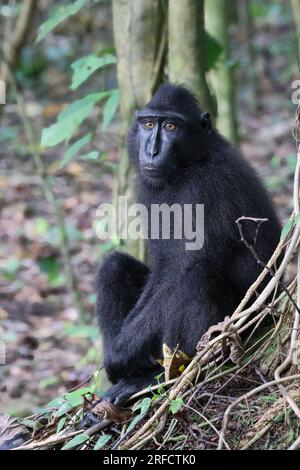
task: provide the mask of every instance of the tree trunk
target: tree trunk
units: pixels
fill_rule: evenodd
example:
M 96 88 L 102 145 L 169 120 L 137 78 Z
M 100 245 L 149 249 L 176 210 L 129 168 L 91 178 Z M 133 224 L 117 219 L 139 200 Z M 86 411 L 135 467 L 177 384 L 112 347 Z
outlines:
M 222 53 L 215 67 L 211 72 L 212 83 L 216 94 L 218 111 L 217 126 L 221 133 L 231 141 L 236 143 L 238 139 L 237 132 L 237 125 L 235 105 L 235 94 L 234 73 L 232 65 L 230 63 L 230 49 L 229 26 L 228 9 L 227 0 L 206 0 L 205 7 L 205 22 L 208 33 L 217 40 L 222 47 Z
M 296 25 L 297 33 L 298 36 L 300 33 L 300 0 L 291 0 L 293 11 L 294 20 Z
M 238 5 L 239 7 L 240 22 L 244 26 L 246 57 L 245 57 L 247 64 L 246 71 L 247 69 L 247 81 L 249 85 L 251 92 L 251 99 L 250 97 L 251 108 L 253 112 L 257 112 L 259 105 L 259 83 L 257 79 L 255 68 L 255 52 L 252 39 L 254 34 L 253 27 L 253 21 L 251 15 L 249 1 L 247 0 L 240 0 Z
M 119 150 L 119 169 L 116 196 L 126 195 L 128 199 L 128 205 L 134 201 L 133 190 L 133 175 L 129 165 L 126 149 L 126 136 L 135 110 L 144 106 L 151 98 L 154 92 L 161 82 L 166 46 L 166 37 L 165 22 L 166 0 L 113 0 L 113 24 L 115 43 L 117 55 L 117 70 L 119 89 L 121 94 L 120 109 L 120 115 L 122 123 L 121 136 L 121 144 Z M 124 240 L 123 243 L 128 251 L 133 255 L 143 259 L 144 255 L 144 243 L 138 241 Z M 118 203 L 117 196 L 114 200 Z
M 168 60 L 170 81 L 185 84 L 192 89 L 197 96 L 204 111 L 209 111 L 214 119 L 216 115 L 214 101 L 209 89 L 206 79 L 206 66 L 204 26 L 204 0 L 169 0 L 169 51 Z
M 37 5 L 37 0 L 23 0 L 17 20 L 15 25 L 9 24 L 9 20 L 6 20 L 8 27 L 4 27 L 4 35 L 2 49 L 2 53 L 6 59 L 0 65 L 0 79 L 4 81 L 8 87 L 10 70 L 13 70 L 19 58 L 20 53 L 26 42 L 34 16 Z

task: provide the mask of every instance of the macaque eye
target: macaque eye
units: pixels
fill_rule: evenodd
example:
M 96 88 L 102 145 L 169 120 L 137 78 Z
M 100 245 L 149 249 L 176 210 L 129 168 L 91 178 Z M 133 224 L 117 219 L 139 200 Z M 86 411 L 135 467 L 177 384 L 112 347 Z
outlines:
M 171 122 L 167 123 L 164 125 L 164 129 L 169 132 L 172 132 L 176 130 L 177 128 L 177 126 L 173 123 L 169 123 Z
M 150 128 L 150 130 L 154 128 L 155 126 L 153 122 L 151 121 L 144 121 L 142 124 L 142 125 L 144 128 L 149 130 Z

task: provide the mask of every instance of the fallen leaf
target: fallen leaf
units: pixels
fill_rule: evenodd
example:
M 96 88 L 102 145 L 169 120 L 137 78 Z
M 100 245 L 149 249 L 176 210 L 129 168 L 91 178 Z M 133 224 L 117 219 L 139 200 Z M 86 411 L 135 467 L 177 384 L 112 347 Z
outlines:
M 99 419 L 107 419 L 112 421 L 116 423 L 123 423 L 128 420 L 131 416 L 131 410 L 126 409 L 122 409 L 109 402 L 102 400 L 92 408 L 91 412 Z
M 191 358 L 183 352 L 178 349 L 178 345 L 174 350 L 171 350 L 164 342 L 163 347 L 163 360 L 158 362 L 164 367 L 165 371 L 165 380 L 167 381 L 179 377 L 185 369 L 190 362 Z

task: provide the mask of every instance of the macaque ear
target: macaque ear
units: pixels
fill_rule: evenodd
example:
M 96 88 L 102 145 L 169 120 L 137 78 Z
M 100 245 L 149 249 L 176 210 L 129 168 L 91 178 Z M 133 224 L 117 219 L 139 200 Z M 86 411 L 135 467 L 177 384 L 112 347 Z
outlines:
M 200 119 L 202 127 L 208 131 L 211 131 L 212 127 L 212 125 L 210 115 L 208 112 L 205 112 L 201 114 Z

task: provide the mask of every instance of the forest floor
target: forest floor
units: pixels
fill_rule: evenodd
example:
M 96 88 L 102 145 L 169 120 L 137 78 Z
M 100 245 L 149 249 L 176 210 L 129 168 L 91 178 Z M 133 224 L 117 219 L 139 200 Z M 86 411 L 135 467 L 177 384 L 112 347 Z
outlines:
M 1 123 L 0 145 L 0 269 L 0 336 L 6 347 L 6 364 L 0 366 L 0 407 L 7 415 L 28 416 L 38 407 L 84 382 L 101 363 L 101 342 L 94 320 L 95 289 L 94 280 L 100 259 L 111 246 L 98 240 L 93 227 L 96 209 L 100 203 L 110 202 L 117 160 L 118 124 L 113 124 L 108 132 L 96 135 L 94 145 L 108 155 L 104 162 L 94 162 L 76 159 L 60 170 L 61 151 L 53 149 L 45 155 L 48 172 L 52 175 L 55 195 L 61 205 L 71 241 L 72 266 L 78 278 L 86 312 L 86 327 L 80 326 L 78 315 L 67 289 L 63 273 L 59 237 L 52 208 L 45 199 L 43 181 L 37 176 L 30 150 L 25 143 L 25 138 L 15 104 L 6 104 Z M 249 101 L 249 89 L 243 85 L 245 69 L 238 72 L 238 104 L 242 153 L 256 169 L 270 191 L 282 223 L 287 222 L 292 210 L 292 184 L 296 158 L 295 144 L 292 134 L 295 106 L 291 104 L 291 80 L 299 78 L 296 57 L 291 67 L 291 53 L 284 54 L 291 35 L 288 25 L 272 24 L 256 29 L 255 42 L 260 52 L 257 65 L 257 80 L 259 84 L 259 107 L 252 110 Z M 52 89 L 46 100 L 38 99 L 33 88 L 25 94 L 28 113 L 38 128 L 51 124 L 68 99 L 66 88 L 69 77 L 50 68 L 46 75 Z M 225 405 L 244 389 L 239 377 L 233 388 L 230 384 L 228 395 L 211 390 L 200 400 L 207 402 L 210 392 L 215 399 L 209 403 L 211 414 L 222 414 Z M 213 433 L 199 439 L 198 431 L 191 426 L 188 447 L 216 447 L 216 438 Z M 239 414 L 235 423 L 235 430 L 245 433 L 252 425 L 252 421 L 244 421 Z M 266 410 L 274 398 L 271 393 L 264 402 L 256 405 L 257 415 Z M 245 372 L 246 383 L 255 383 L 257 378 Z M 269 44 L 276 42 L 278 48 L 270 52 Z M 236 31 L 237 38 L 243 40 L 241 31 Z M 94 125 L 95 116 L 91 116 L 90 125 Z

